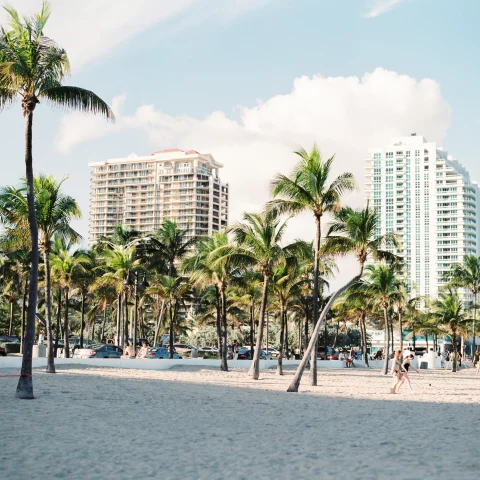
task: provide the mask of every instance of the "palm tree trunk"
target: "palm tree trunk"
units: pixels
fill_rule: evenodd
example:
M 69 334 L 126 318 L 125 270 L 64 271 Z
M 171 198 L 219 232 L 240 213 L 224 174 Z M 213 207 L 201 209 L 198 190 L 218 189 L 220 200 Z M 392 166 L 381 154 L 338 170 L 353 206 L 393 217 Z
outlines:
M 116 336 L 116 345 L 118 346 L 120 343 L 121 314 L 122 308 L 121 309 L 122 301 L 122 294 L 120 293 L 117 298 L 117 315 Z
M 367 341 L 366 326 L 366 314 L 367 313 L 363 312 L 361 318 L 362 331 L 363 339 L 363 346 L 364 350 L 363 351 L 365 366 L 369 368 L 368 349 Z
M 305 314 L 304 334 L 305 339 L 304 343 L 305 349 L 309 342 L 309 321 L 308 310 L 308 306 L 307 306 Z
M 155 329 L 154 337 L 154 341 L 153 342 L 154 346 L 157 344 L 160 326 L 164 315 L 165 313 L 165 300 L 162 300 L 161 308 Z
M 471 354 L 473 359 L 473 355 L 476 350 L 476 323 L 477 309 L 476 304 L 477 306 L 477 293 L 475 290 L 474 295 L 474 309 L 473 328 L 473 336 L 472 349 Z
M 27 308 L 27 302 L 28 282 L 28 278 L 26 278 L 25 281 L 23 293 L 22 306 L 22 311 L 21 315 L 22 319 L 21 328 L 21 338 L 20 353 L 23 354 L 24 339 L 25 331 L 26 318 Z
M 333 343 L 332 348 L 335 349 L 338 337 L 339 332 L 340 320 L 339 318 L 337 321 L 337 322 L 335 335 Z
M 284 336 L 285 346 L 286 356 L 287 360 L 290 360 L 290 349 L 288 335 L 288 319 L 287 310 L 285 307 L 284 312 L 284 318 L 285 316 L 284 323 L 284 327 L 285 331 Z
M 260 353 L 262 344 L 263 334 L 265 322 L 265 315 L 268 297 L 269 276 L 266 274 L 264 274 L 263 288 L 261 305 L 259 317 L 259 321 L 257 337 L 256 342 L 255 351 L 253 355 L 253 368 L 252 377 L 255 381 L 259 379 L 260 365 Z
M 319 260 L 321 240 L 321 216 L 317 215 L 315 216 L 316 228 L 316 233 L 314 249 L 314 282 L 312 306 L 313 306 L 313 324 L 318 323 L 319 305 L 318 307 L 319 287 Z M 311 386 L 317 386 L 317 367 L 318 347 L 317 343 L 318 335 L 318 331 L 317 333 L 314 344 L 311 350 L 311 359 L 309 380 Z
M 101 332 L 100 340 L 103 342 L 104 336 L 105 327 L 107 318 L 107 309 L 105 305 L 104 311 L 104 315 Z M 92 338 L 92 342 L 94 339 L 95 338 Z M 155 344 L 155 341 L 154 342 Z
M 384 342 L 384 352 L 385 356 L 383 370 L 382 368 L 382 372 L 385 376 L 388 372 L 389 365 L 390 347 L 390 334 L 389 323 L 388 319 L 387 306 L 383 306 L 384 318 L 384 333 L 385 337 Z
M 276 373 L 279 375 L 283 375 L 283 366 L 282 361 L 284 346 L 284 338 L 285 330 L 284 332 L 285 320 L 285 315 L 283 302 L 281 302 L 280 309 L 280 320 L 281 324 L 280 333 L 280 346 L 279 353 L 277 361 L 277 369 Z
M 454 328 L 452 331 L 452 341 L 453 351 L 452 368 L 451 372 L 457 372 L 457 338 L 456 331 Z
M 252 300 L 252 303 L 250 307 L 250 345 L 252 358 L 253 358 L 254 352 L 254 326 L 255 328 L 254 319 L 254 304 Z
M 43 249 L 43 257 L 45 269 L 45 314 L 47 341 L 47 362 L 46 373 L 56 373 L 54 362 L 54 348 L 53 331 L 52 318 L 51 295 L 51 279 L 50 256 L 49 258 L 50 251 L 47 244 Z M 48 238 L 43 240 L 48 242 Z
M 287 392 L 297 392 L 307 363 L 312 352 L 316 347 L 319 331 L 335 300 L 347 289 L 354 283 L 360 279 L 363 273 L 363 264 L 361 264 L 359 274 L 353 278 L 331 296 L 330 299 L 325 306 L 315 326 L 309 343 L 307 347 L 293 379 L 288 387 Z
M 33 185 L 34 179 L 33 173 L 32 140 L 33 110 L 29 110 L 26 116 L 25 147 L 25 159 L 27 188 L 28 218 L 32 250 L 30 279 L 27 314 L 21 372 L 16 391 L 16 397 L 24 399 L 33 399 L 32 360 L 34 338 L 35 336 L 35 318 L 37 302 L 38 280 L 38 265 L 39 261 L 38 242 L 38 229 L 36 219 L 34 199 L 34 189 Z
M 60 288 L 58 291 L 58 299 L 57 312 L 56 331 L 55 340 L 54 351 L 54 355 L 55 359 L 57 356 L 58 347 L 58 343 L 60 336 L 61 324 L 60 326 L 61 320 L 61 313 L 62 297 L 62 293 Z
M 128 295 L 128 291 L 126 290 L 124 296 L 125 294 L 124 309 L 124 322 L 122 335 L 123 335 L 122 343 L 122 347 L 125 348 L 129 337 L 128 331 L 129 329 L 129 318 Z M 133 347 L 136 348 L 136 346 Z
M 223 332 L 222 339 L 222 346 L 221 367 L 220 367 L 222 371 L 228 371 L 228 355 L 227 332 L 227 302 L 226 298 L 225 289 L 221 287 L 221 305 L 222 327 Z
M 69 343 L 69 304 L 68 306 L 69 300 L 69 289 L 67 286 L 65 289 L 65 298 L 64 321 L 64 358 L 70 358 Z
M 79 342 L 80 344 L 80 348 L 83 348 L 84 337 L 85 319 L 85 295 L 83 291 L 81 293 L 81 323 L 80 338 Z
M 389 329 L 390 329 L 389 333 L 391 342 L 391 351 L 393 352 L 395 349 L 394 340 L 393 321 L 392 321 L 390 322 L 389 323 Z
M 222 326 L 221 313 L 220 296 L 220 292 L 218 287 L 216 285 L 215 290 L 216 297 L 215 295 L 216 318 L 217 338 L 218 356 L 219 361 L 220 359 L 220 368 L 222 371 L 223 349 L 223 341 Z
M 10 301 L 10 310 L 9 323 L 9 327 L 8 334 L 10 337 L 13 333 L 13 329 L 14 311 L 14 301 Z
M 169 332 L 169 358 L 173 360 L 174 348 L 174 342 L 175 344 L 174 335 L 174 312 L 172 306 L 172 302 L 170 299 L 169 304 L 170 319 Z
M 399 311 L 398 315 L 399 317 L 399 324 L 400 342 L 400 349 L 403 353 L 403 329 L 402 318 L 402 314 L 400 310 Z

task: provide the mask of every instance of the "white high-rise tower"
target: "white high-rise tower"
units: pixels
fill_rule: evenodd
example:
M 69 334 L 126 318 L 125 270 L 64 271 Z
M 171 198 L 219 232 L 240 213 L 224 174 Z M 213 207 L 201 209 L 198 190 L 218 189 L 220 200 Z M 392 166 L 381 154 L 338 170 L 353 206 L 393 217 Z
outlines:
M 369 149 L 370 157 L 366 159 L 365 176 L 365 198 L 378 210 L 380 221 L 378 235 L 396 231 L 402 244 L 397 253 L 404 257 L 406 282 L 412 296 L 425 296 L 435 299 L 439 289 L 445 282 L 443 276 L 453 263 L 461 263 L 465 254 L 478 254 L 480 247 L 477 237 L 477 228 L 480 224 L 479 186 L 471 181 L 468 173 L 462 165 L 434 142 L 428 142 L 424 137 L 413 134 L 408 137 L 398 138 L 388 145 Z M 467 292 L 464 300 L 470 300 Z

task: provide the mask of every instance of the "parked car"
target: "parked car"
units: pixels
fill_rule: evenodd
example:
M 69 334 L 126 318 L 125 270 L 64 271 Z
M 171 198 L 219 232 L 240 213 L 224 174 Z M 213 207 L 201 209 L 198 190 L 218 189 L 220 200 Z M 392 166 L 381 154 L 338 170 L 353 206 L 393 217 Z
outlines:
M 21 339 L 19 336 L 7 335 L 3 335 L 1 336 L 0 337 L 0 343 L 21 343 Z
M 198 348 L 192 345 L 188 344 L 180 344 L 176 343 L 178 344 L 174 344 L 175 351 L 182 355 L 184 355 L 188 354 L 194 350 L 198 350 Z
M 0 346 L 0 356 L 7 356 L 7 352 L 6 348 Z
M 147 358 L 152 359 L 168 359 L 170 358 L 169 354 L 169 350 L 165 347 L 160 347 L 156 348 L 150 348 L 147 355 Z M 182 357 L 178 353 L 174 352 L 173 357 L 175 359 L 182 359 Z
M 272 357 L 273 358 L 278 358 L 278 357 L 280 353 L 278 349 L 269 346 L 268 348 L 268 355 L 269 353 Z M 267 351 L 266 347 L 262 347 L 262 350 L 266 352 L 267 352 Z
M 218 353 L 218 349 L 215 347 L 199 347 L 198 350 L 199 352 L 203 352 L 216 354 Z
M 108 344 L 108 345 L 101 344 L 99 345 L 91 345 L 90 347 L 81 349 L 76 349 L 73 358 L 119 358 L 123 355 L 123 351 L 120 347 L 113 345 Z
M 250 347 L 242 347 L 238 349 L 237 359 L 240 360 L 251 360 L 252 356 Z M 265 351 L 261 349 L 260 354 L 260 359 L 263 360 L 272 360 L 272 356 L 269 352 L 268 356 Z

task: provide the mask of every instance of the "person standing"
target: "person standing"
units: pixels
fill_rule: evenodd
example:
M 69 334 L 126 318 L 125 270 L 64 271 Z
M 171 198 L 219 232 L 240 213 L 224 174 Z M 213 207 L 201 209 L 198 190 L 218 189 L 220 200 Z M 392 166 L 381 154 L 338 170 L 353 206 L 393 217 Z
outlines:
M 473 358 L 473 366 L 475 367 L 479 361 L 480 359 L 480 353 L 478 349 L 478 347 L 474 353 Z
M 390 372 L 393 378 L 392 386 L 390 390 L 390 393 L 394 394 L 398 393 L 396 390 L 402 379 L 402 367 L 400 359 L 401 355 L 401 350 L 396 350 L 394 354 L 393 362 L 391 372 Z
M 406 379 L 408 383 L 411 391 L 413 391 L 410 380 L 408 374 L 410 366 L 416 373 L 420 372 L 411 365 L 411 361 L 414 359 L 414 355 L 410 353 L 410 355 L 406 357 L 402 364 L 402 371 L 401 369 L 402 378 L 400 383 L 397 388 L 397 394 Z

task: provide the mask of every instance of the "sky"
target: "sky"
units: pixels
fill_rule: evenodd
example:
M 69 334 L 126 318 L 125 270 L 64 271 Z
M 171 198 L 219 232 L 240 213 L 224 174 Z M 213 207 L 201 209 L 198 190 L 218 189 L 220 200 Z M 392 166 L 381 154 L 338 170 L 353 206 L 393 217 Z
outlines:
M 38 105 L 34 118 L 34 171 L 68 178 L 63 188 L 79 201 L 84 217 L 74 225 L 86 239 L 88 235 L 89 162 L 125 156 L 133 152 L 140 155 L 166 148 L 192 149 L 211 154 L 224 165 L 220 177 L 230 183 L 230 220 L 241 220 L 242 212 L 260 210 L 269 197 L 269 181 L 278 172 L 288 174 L 296 163 L 295 149 L 311 149 L 315 141 L 326 158 L 335 155 L 333 175 L 351 170 L 356 176 L 360 188 L 345 198 L 345 203 L 359 208 L 363 202 L 363 168 L 368 148 L 382 145 L 394 138 L 414 132 L 440 144 L 469 169 L 472 179 L 480 180 L 476 133 L 480 127 L 480 101 L 478 91 L 480 37 L 475 23 L 480 13 L 480 2 L 473 0 L 135 0 L 84 0 L 80 2 L 52 1 L 52 13 L 44 32 L 68 51 L 73 73 L 64 83 L 90 89 L 107 101 L 115 111 L 117 122 L 111 125 L 102 119 Z M 1 185 L 17 184 L 23 175 L 24 123 L 19 103 L 0 113 Z M 305 215 L 290 222 L 287 239 L 313 237 L 313 219 Z M 10 5 L 26 15 L 40 9 L 41 0 L 10 0 Z M 341 262 L 337 280 L 351 276 L 352 262 Z M 1 12 L 0 24 L 7 26 L 5 12 Z

